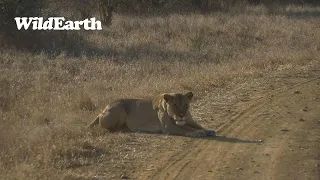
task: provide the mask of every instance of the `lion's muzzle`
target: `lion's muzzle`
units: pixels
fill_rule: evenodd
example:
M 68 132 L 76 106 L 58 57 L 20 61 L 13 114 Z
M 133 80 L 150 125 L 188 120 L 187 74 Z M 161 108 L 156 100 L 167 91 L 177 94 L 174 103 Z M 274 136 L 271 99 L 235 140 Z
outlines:
M 176 125 L 182 126 L 186 124 L 186 122 L 185 117 L 175 116 L 174 121 Z
M 182 126 L 186 124 L 186 121 L 184 120 L 175 120 L 176 125 Z

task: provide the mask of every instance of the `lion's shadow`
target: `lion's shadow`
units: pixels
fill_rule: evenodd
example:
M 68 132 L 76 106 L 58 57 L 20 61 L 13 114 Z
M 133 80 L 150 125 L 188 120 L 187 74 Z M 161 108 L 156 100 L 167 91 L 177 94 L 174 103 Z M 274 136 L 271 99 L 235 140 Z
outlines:
M 233 143 L 243 143 L 256 144 L 260 144 L 263 142 L 256 140 L 246 140 L 233 137 L 221 136 L 207 136 L 203 137 L 191 137 L 189 138 L 198 139 L 204 139 L 208 140 L 217 141 Z M 142 132 L 134 132 L 127 130 L 129 131 L 123 131 L 121 132 L 130 133 L 135 133 L 152 134 L 157 134 L 161 136 L 169 136 L 166 134 L 160 133 Z M 178 135 L 168 135 L 171 136 L 180 136 Z M 183 137 L 185 136 L 181 136 L 179 137 Z
M 257 144 L 261 144 L 262 142 L 263 141 L 255 140 L 246 140 L 233 137 L 221 136 L 215 135 L 217 136 L 213 136 L 197 137 L 191 137 L 189 138 L 198 139 L 202 139 L 216 141 L 226 142 L 233 143 L 240 143 Z M 170 135 L 161 133 L 147 132 L 134 132 L 127 128 L 124 128 L 119 131 L 119 132 L 124 133 L 129 133 L 150 134 L 156 134 L 162 136 L 177 136 L 184 137 L 186 136 L 174 135 Z
M 232 143 L 242 143 L 257 144 L 261 143 L 261 141 L 253 140 L 245 140 L 233 137 L 221 136 L 207 136 L 205 137 L 199 137 L 196 139 L 203 139 L 215 141 L 227 142 Z

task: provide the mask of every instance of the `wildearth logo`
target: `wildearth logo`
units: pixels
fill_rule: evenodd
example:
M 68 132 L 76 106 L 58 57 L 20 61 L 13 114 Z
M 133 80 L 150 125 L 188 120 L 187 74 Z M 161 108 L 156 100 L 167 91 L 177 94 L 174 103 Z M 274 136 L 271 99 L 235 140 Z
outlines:
M 96 21 L 96 19 L 94 18 L 87 19 L 80 21 L 65 21 L 65 17 L 50 17 L 44 21 L 43 17 L 15 17 L 16 25 L 17 25 L 17 29 L 21 31 L 22 27 L 26 30 L 28 30 L 32 25 L 32 30 L 82 30 L 80 29 L 89 30 L 102 30 L 102 26 L 100 21 Z

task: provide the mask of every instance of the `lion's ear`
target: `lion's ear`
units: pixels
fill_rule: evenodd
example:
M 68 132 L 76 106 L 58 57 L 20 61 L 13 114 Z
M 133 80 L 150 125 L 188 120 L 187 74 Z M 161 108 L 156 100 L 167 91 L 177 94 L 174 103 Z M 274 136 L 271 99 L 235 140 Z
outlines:
M 164 96 L 163 97 L 164 99 L 168 104 L 173 98 L 174 97 L 168 94 L 164 94 Z
M 193 93 L 191 92 L 189 92 L 184 95 L 190 100 L 193 98 Z

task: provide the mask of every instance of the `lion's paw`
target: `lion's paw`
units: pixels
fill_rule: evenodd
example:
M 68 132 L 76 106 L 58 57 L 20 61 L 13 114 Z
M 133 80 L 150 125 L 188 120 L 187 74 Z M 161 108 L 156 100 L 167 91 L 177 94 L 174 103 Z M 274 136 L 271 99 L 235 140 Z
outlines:
M 206 132 L 202 130 L 195 130 L 197 131 L 193 131 L 186 134 L 186 136 L 193 137 L 202 137 L 206 136 Z
M 204 130 L 207 136 L 216 136 L 216 131 L 211 129 L 206 129 L 208 130 Z

